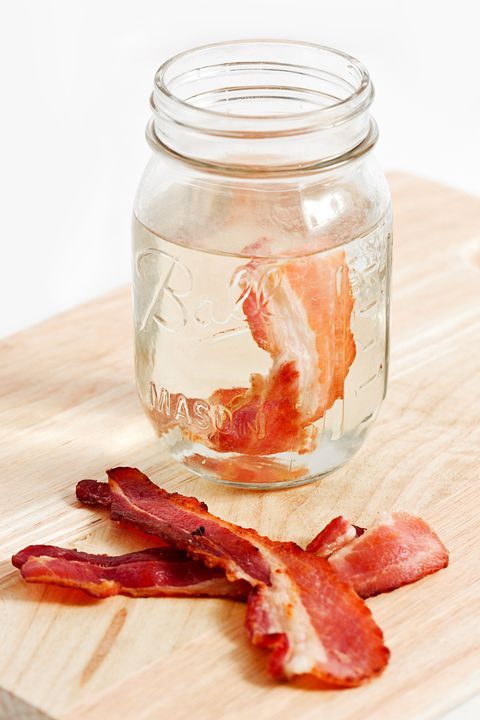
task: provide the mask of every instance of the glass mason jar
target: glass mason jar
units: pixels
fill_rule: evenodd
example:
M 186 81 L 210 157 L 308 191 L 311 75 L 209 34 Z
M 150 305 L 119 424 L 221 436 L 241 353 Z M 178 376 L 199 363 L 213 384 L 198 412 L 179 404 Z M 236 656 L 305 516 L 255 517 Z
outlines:
M 136 344 L 136 377 L 141 402 L 156 431 L 174 457 L 195 473 L 218 482 L 253 488 L 285 487 L 307 483 L 345 463 L 360 447 L 379 410 L 386 389 L 387 375 L 391 218 L 389 189 L 373 153 L 378 128 L 368 113 L 374 91 L 367 71 L 357 60 L 341 52 L 312 44 L 278 41 L 245 41 L 208 46 L 183 53 L 167 61 L 157 72 L 151 102 L 154 113 L 146 134 L 153 153 L 142 178 L 135 203 L 133 226 L 134 317 Z

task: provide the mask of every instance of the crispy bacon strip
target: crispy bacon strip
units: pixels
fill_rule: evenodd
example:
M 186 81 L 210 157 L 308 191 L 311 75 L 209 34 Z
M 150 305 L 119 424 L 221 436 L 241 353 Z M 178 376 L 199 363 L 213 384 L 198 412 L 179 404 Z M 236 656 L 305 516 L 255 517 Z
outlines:
M 395 589 L 418 580 L 445 567 L 448 563 L 448 552 L 431 528 L 420 518 L 404 513 L 396 512 L 380 521 L 369 531 L 351 523 L 343 516 L 335 517 L 307 546 L 307 551 L 328 559 L 343 581 L 350 583 L 358 594 L 365 598 Z M 111 505 L 111 495 L 108 485 L 91 480 L 84 480 L 77 484 L 77 497 L 88 504 Z
M 322 557 L 328 557 L 338 550 L 352 542 L 357 537 L 364 533 L 365 529 L 350 523 L 347 519 L 342 516 L 338 516 L 329 522 L 325 528 L 307 545 L 306 550 Z
M 188 557 L 183 551 L 172 548 L 155 548 L 113 557 L 105 555 L 92 554 L 46 545 L 31 545 L 13 556 L 12 563 L 19 568 L 25 580 L 36 583 L 45 583 L 80 589 L 98 598 L 104 598 L 119 594 L 135 597 L 174 596 L 207 596 L 246 599 L 250 586 L 244 581 L 229 582 L 220 569 L 210 568 Z
M 449 559 L 448 552 L 437 536 L 424 520 L 404 512 L 395 512 L 382 518 L 361 536 L 353 537 L 351 531 L 344 534 L 345 541 L 342 547 L 329 555 L 329 563 L 343 580 L 350 583 L 358 594 L 365 598 L 389 591 L 418 580 L 447 566 Z M 331 524 L 306 547 L 311 551 L 320 550 L 320 554 L 324 555 L 328 544 L 324 542 Z M 345 519 L 341 518 L 344 524 L 350 525 Z M 321 536 L 325 533 L 323 540 Z
M 382 632 L 374 622 L 369 610 L 352 589 L 341 581 L 325 559 L 306 552 L 294 544 L 274 542 L 254 531 L 224 521 L 209 513 L 205 505 L 194 498 L 169 493 L 157 487 L 140 471 L 130 468 L 117 468 L 107 472 L 112 495 L 111 518 L 124 520 L 171 543 L 211 567 L 223 568 L 229 580 L 245 580 L 255 590 L 247 611 L 247 631 L 253 643 L 272 649 L 270 669 L 275 676 L 289 677 L 308 672 L 330 683 L 343 686 L 358 685 L 382 671 L 387 662 L 389 653 L 384 645 Z

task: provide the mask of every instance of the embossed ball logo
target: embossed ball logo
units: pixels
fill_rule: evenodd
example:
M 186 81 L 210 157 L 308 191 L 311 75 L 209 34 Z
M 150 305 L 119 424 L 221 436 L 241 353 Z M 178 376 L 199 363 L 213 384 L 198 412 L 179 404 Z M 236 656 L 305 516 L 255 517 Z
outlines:
M 231 303 L 226 309 L 224 304 L 207 297 L 201 298 L 192 307 L 188 302 L 194 289 L 194 279 L 191 271 L 181 259 L 159 248 L 150 247 L 138 251 L 135 260 L 135 275 L 142 283 L 142 287 L 151 286 L 153 291 L 148 295 L 136 293 L 138 331 L 144 331 L 152 321 L 159 327 L 170 332 L 177 332 L 191 322 L 199 327 L 224 326 L 235 320 L 245 322 L 243 305 L 250 297 L 256 305 L 255 312 L 261 314 L 268 313 L 268 302 L 281 283 L 278 262 L 266 263 L 264 259 L 260 264 L 253 260 L 233 273 L 229 283 Z

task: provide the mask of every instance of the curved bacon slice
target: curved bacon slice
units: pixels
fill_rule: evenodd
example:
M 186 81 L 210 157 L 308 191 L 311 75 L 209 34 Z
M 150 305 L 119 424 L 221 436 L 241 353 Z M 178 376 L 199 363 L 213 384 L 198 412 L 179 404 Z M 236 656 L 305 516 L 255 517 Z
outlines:
M 350 523 L 347 519 L 342 516 L 338 516 L 329 522 L 325 528 L 307 545 L 306 550 L 322 557 L 327 557 L 336 551 L 349 544 L 357 537 L 364 533 L 365 529 Z
M 45 545 L 32 545 L 13 556 L 12 563 L 21 570 L 22 576 L 29 582 L 48 583 L 82 590 L 98 598 L 104 598 L 119 594 L 135 597 L 172 596 L 207 596 L 245 599 L 250 586 L 243 581 L 229 582 L 222 571 L 216 568 L 210 568 L 190 558 L 183 552 L 174 548 L 154 548 L 114 557 L 87 553 Z
M 244 314 L 254 340 L 259 347 L 270 355 L 272 363 L 267 375 L 251 374 L 249 387 L 221 388 L 213 392 L 207 402 L 174 393 L 158 396 L 147 411 L 160 436 L 177 425 L 186 436 L 218 452 L 225 452 L 258 457 L 284 452 L 307 453 L 315 448 L 317 430 L 314 424 L 339 399 L 343 399 L 345 379 L 356 354 L 355 342 L 350 325 L 354 302 L 345 255 L 341 249 L 326 252 L 274 261 L 269 257 L 255 258 L 237 269 L 233 279 L 240 289 Z M 268 249 L 273 250 L 271 241 L 264 237 L 245 251 L 268 255 Z M 202 405 L 202 426 L 192 424 L 196 403 Z M 222 414 L 222 426 L 215 422 L 215 413 L 220 409 Z M 235 466 L 236 458 L 230 458 L 230 467 Z
M 268 376 L 252 375 L 250 387 L 230 397 L 230 390 L 217 390 L 210 398 L 210 402 L 220 404 L 227 408 L 231 418 L 228 427 L 210 436 L 210 445 L 217 450 L 259 455 L 287 451 L 307 452 L 314 447 L 316 431 L 311 424 L 321 418 L 337 399 L 343 399 L 344 380 L 357 353 L 350 323 L 354 303 L 344 251 L 338 250 L 274 263 L 267 259 L 255 259 L 239 270 L 244 296 L 243 309 L 253 337 L 258 346 L 271 355 L 272 366 Z M 269 240 L 260 241 L 264 247 Z
M 267 377 L 254 373 L 250 379 L 251 384 L 249 388 L 231 398 L 230 389 L 219 389 L 209 398 L 209 402 L 215 406 L 221 405 L 228 413 L 229 421 L 223 430 L 218 429 L 210 435 L 208 445 L 217 451 L 241 453 L 247 455 L 268 455 L 274 453 L 306 449 L 311 433 L 305 429 L 299 409 L 300 375 L 295 361 L 290 360 L 273 369 Z
M 432 529 L 420 518 L 404 513 L 397 512 L 383 518 L 370 531 L 355 525 L 342 516 L 335 517 L 307 546 L 306 550 L 319 556 L 326 557 L 342 579 L 352 585 L 356 592 L 364 598 L 379 594 L 416 581 L 447 566 L 448 562 L 448 552 Z M 77 497 L 85 503 L 111 506 L 111 496 L 108 484 L 84 479 L 77 484 Z
M 117 468 L 107 472 L 112 495 L 111 518 L 125 520 L 187 551 L 191 556 L 202 560 L 208 567 L 221 567 L 230 580 L 246 580 L 255 590 L 247 615 L 247 628 L 251 639 L 256 644 L 273 648 L 271 670 L 274 675 L 288 677 L 309 672 L 329 683 L 345 686 L 357 685 L 381 672 L 387 662 L 389 653 L 384 645 L 382 632 L 375 623 L 368 608 L 350 587 L 341 581 L 326 560 L 304 551 L 293 543 L 274 542 L 252 530 L 224 521 L 209 513 L 205 505 L 197 500 L 160 489 L 138 470 L 130 468 Z
M 346 686 L 356 685 L 380 672 L 388 661 L 389 651 L 384 647 L 382 631 L 372 623 L 371 615 L 363 613 L 366 606 L 354 608 L 349 586 L 341 583 L 327 560 L 299 550 L 293 543 L 277 543 L 275 550 L 275 572 L 271 586 L 257 586 L 248 597 L 246 623 L 247 631 L 253 643 L 272 650 L 269 666 L 271 673 L 276 677 L 299 675 L 305 673 L 312 673 L 327 682 Z M 311 562 L 315 557 L 319 564 Z
M 343 580 L 350 583 L 357 593 L 364 598 L 383 593 L 416 581 L 447 566 L 449 558 L 447 550 L 427 523 L 420 518 L 404 512 L 395 512 L 382 518 L 372 527 L 360 536 L 354 537 L 341 548 L 329 555 L 329 563 Z M 319 547 L 322 555 L 325 550 L 325 544 L 322 549 L 321 536 L 328 527 L 310 543 L 307 549 L 314 552 L 312 548 Z

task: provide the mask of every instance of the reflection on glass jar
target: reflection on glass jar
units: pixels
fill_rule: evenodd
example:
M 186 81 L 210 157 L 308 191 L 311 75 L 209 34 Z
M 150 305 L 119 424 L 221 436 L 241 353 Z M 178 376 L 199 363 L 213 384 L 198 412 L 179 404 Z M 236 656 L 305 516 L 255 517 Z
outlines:
M 147 134 L 154 151 L 139 188 L 133 224 L 134 252 L 134 300 L 137 384 L 141 401 L 157 432 L 175 457 L 193 472 L 220 482 L 264 488 L 303 484 L 345 463 L 362 443 L 379 410 L 386 388 L 388 348 L 388 303 L 391 256 L 391 220 L 388 187 L 372 153 L 378 131 L 368 112 L 373 92 L 368 75 L 359 62 L 341 53 L 309 44 L 255 41 L 212 46 L 185 53 L 167 62 L 156 75 L 153 99 L 154 117 Z

